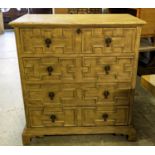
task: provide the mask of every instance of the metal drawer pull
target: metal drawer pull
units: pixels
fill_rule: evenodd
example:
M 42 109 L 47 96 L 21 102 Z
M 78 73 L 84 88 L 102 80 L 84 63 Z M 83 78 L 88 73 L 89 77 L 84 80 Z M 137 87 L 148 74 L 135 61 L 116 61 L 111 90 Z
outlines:
M 106 100 L 110 94 L 109 91 L 104 91 L 103 94 L 105 98 Z
M 51 100 L 53 100 L 55 96 L 54 92 L 49 92 L 49 94 L 48 95 Z
M 112 42 L 112 38 L 108 37 L 106 38 L 105 39 L 106 47 L 110 47 L 110 46 Z
M 54 123 L 56 120 L 56 115 L 52 114 L 50 117 L 51 121 Z
M 106 121 L 107 121 L 108 118 L 108 114 L 106 113 L 105 112 L 102 116 L 103 120 Z
M 51 75 L 51 74 L 53 71 L 54 70 L 52 66 L 48 66 L 50 67 L 47 67 L 47 70 L 50 77 Z
M 49 48 L 52 42 L 51 39 L 47 38 L 46 40 L 45 38 L 45 43 L 47 48 Z
M 106 74 L 109 74 L 110 68 L 111 70 L 110 65 L 106 65 L 104 68 Z
M 82 32 L 81 29 L 77 29 L 76 31 L 78 35 L 79 34 Z

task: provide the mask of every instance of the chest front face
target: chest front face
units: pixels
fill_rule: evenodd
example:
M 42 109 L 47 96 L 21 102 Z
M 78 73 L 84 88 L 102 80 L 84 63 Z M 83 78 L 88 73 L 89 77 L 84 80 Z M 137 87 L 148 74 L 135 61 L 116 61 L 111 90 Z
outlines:
M 55 126 L 54 123 L 50 124 L 49 122 L 50 118 L 50 113 L 53 113 L 57 120 L 56 126 L 66 126 L 65 122 L 71 118 L 67 118 L 66 107 L 70 107 L 67 111 L 71 114 L 74 119 L 71 122 L 72 126 L 89 126 L 93 126 L 116 125 L 118 121 L 113 119 L 118 116 L 120 116 L 124 124 L 129 124 L 129 110 L 131 102 L 130 100 L 131 96 L 133 79 L 135 69 L 136 54 L 135 50 L 137 33 L 137 28 L 124 28 L 120 27 L 114 28 L 81 27 L 57 28 L 42 28 L 23 28 L 19 29 L 20 35 L 21 49 L 19 53 L 22 77 L 24 87 L 25 103 L 29 110 L 30 115 L 28 115 L 28 125 L 31 127 L 35 127 L 35 123 L 39 123 L 42 127 L 47 125 Z M 104 123 L 105 119 L 101 115 L 106 113 L 109 117 L 108 123 Z M 44 108 L 49 109 L 48 114 L 44 113 Z M 40 108 L 37 110 L 33 107 Z M 118 113 L 114 109 L 118 109 Z M 108 110 L 108 107 L 113 108 Z

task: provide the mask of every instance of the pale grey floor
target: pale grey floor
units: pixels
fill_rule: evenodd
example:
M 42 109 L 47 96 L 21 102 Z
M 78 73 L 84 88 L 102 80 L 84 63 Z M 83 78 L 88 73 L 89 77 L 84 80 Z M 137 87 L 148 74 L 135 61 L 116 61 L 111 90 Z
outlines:
M 19 74 L 18 64 L 16 52 L 15 40 L 13 32 L 6 32 L 2 35 L 0 35 L 0 145 L 22 145 L 21 134 L 25 124 L 23 104 L 21 89 Z M 31 145 L 155 145 L 155 98 L 140 86 L 140 80 L 141 79 L 137 78 L 137 94 L 135 98 L 134 111 L 134 123 L 138 133 L 138 138 L 137 142 L 128 142 L 124 136 L 102 135 L 83 135 L 61 136 L 49 136 L 41 138 L 34 138 L 31 143 Z

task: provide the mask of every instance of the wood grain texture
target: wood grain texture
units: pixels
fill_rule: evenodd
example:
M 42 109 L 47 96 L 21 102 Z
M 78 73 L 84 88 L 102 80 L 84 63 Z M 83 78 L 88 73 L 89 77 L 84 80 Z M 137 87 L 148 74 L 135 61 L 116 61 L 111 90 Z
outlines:
M 116 134 L 121 134 L 126 136 L 127 134 L 129 142 L 130 141 L 135 141 L 136 139 L 136 133 L 135 129 L 131 126 L 104 126 L 100 127 L 65 127 L 59 128 L 61 127 L 47 128 L 25 128 L 23 132 L 23 144 L 25 145 L 29 145 L 30 142 L 33 137 L 39 137 L 45 135 L 67 135 L 84 134 Z
M 97 26 L 111 26 L 113 25 L 118 26 L 122 25 L 123 26 L 127 25 L 128 27 L 130 24 L 131 28 L 133 26 L 146 24 L 145 23 L 144 21 L 130 15 L 126 14 L 94 14 L 88 15 L 90 14 L 84 15 L 85 14 L 77 15 L 73 14 L 67 15 L 30 15 L 28 14 L 10 23 L 11 26 L 17 26 L 21 27 L 24 26 L 28 27 L 28 26 L 32 27 L 37 26 L 74 26 L 92 26 L 90 27 Z
M 115 107 L 73 107 L 53 108 L 29 108 L 29 127 L 57 127 L 76 126 L 80 126 L 77 124 L 81 124 L 81 126 L 98 126 L 117 125 L 128 125 L 128 107 L 126 106 L 119 106 Z M 51 116 L 53 115 L 55 116 L 55 120 L 53 121 L 51 121 Z M 107 118 L 105 118 L 104 120 L 103 115 L 107 114 Z M 82 119 L 78 119 L 80 114 Z M 79 114 L 79 109 L 82 112 L 80 113 Z
M 155 96 L 155 75 L 145 75 L 141 77 L 141 85 L 148 91 L 153 95 Z
M 135 140 L 136 136 L 136 132 L 132 126 L 132 108 L 136 77 L 141 26 L 144 22 L 128 15 L 120 15 L 118 20 L 118 15 L 111 16 L 89 15 L 87 21 L 84 15 L 73 16 L 62 16 L 26 15 L 12 23 L 15 27 L 19 63 L 23 93 L 26 118 L 26 127 L 23 133 L 23 144 L 28 144 L 34 136 L 69 134 L 87 134 L 112 133 L 128 135 L 128 140 Z M 43 17 L 46 18 L 44 23 L 40 23 Z M 129 20 L 119 20 L 123 17 Z M 52 19 L 47 24 L 47 19 Z M 78 23 L 81 26 L 79 30 Z M 28 21 L 28 16 L 31 18 Z M 98 28 L 96 24 L 99 24 Z
M 32 81 L 37 82 L 46 81 L 55 83 L 66 82 L 70 83 L 71 82 L 125 82 L 131 82 L 133 73 L 132 69 L 134 66 L 134 57 L 127 56 L 123 57 L 118 56 L 118 57 L 113 56 L 99 57 L 92 57 L 86 56 L 88 57 L 78 57 L 74 58 L 70 57 L 66 58 L 60 57 L 50 57 L 34 58 L 28 59 L 30 58 L 23 58 L 24 78 L 25 81 Z M 52 71 L 49 75 L 48 67 L 52 67 Z M 109 68 L 108 72 L 106 69 L 107 65 Z
M 53 107 L 76 106 L 106 106 L 125 105 L 129 105 L 130 103 L 130 96 L 131 92 L 128 85 L 127 84 L 119 83 L 82 83 L 84 84 L 78 83 L 80 84 L 74 83 L 69 83 L 65 84 L 27 84 L 25 88 L 26 88 L 25 93 L 25 101 L 27 106 L 31 107 L 45 107 L 43 106 Z M 52 99 L 49 95 L 50 91 L 54 93 L 54 97 Z M 107 91 L 109 93 L 106 95 Z
M 78 27 L 74 28 L 52 28 L 48 29 L 42 28 L 33 28 L 29 29 L 25 28 L 20 30 L 22 42 L 23 53 L 22 55 L 23 57 L 28 56 L 35 56 L 46 55 L 50 56 L 60 54 L 58 55 L 67 54 L 65 55 L 72 54 L 72 55 L 79 54 L 84 55 L 88 54 L 97 55 L 106 55 L 115 53 L 116 54 L 133 54 L 134 52 L 134 43 L 136 32 L 136 28 L 80 28 L 80 33 L 77 33 Z M 51 40 L 51 44 L 47 48 L 45 41 L 47 38 Z M 111 45 L 107 47 L 106 41 L 107 37 L 111 39 Z

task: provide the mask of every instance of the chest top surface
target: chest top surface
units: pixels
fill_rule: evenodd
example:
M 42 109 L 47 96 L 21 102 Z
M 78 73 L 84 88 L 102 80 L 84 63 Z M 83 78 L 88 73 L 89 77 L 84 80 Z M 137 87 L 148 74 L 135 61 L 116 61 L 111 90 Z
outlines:
M 11 22 L 10 25 L 14 27 L 26 27 L 30 26 L 31 28 L 32 24 L 34 26 L 112 26 L 110 25 L 117 26 L 122 26 L 141 25 L 145 24 L 145 21 L 141 20 L 138 18 L 128 14 L 83 14 L 79 15 L 75 14 L 57 15 L 52 15 L 34 14 L 27 14 Z

